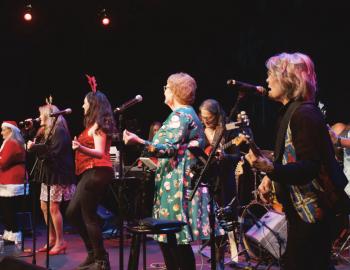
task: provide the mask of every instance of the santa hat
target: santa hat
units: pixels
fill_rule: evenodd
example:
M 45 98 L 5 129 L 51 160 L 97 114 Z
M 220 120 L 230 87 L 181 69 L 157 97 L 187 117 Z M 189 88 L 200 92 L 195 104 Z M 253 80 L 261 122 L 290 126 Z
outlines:
M 6 127 L 16 131 L 20 132 L 20 131 L 18 127 L 16 122 L 14 121 L 3 121 L 2 125 L 0 126 L 2 127 Z

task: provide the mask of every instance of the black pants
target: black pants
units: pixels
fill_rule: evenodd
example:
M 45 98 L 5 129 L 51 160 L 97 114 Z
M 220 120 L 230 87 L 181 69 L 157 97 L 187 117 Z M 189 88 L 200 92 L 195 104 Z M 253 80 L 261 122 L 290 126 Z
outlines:
M 0 214 L 3 218 L 3 223 L 5 230 L 14 232 L 18 232 L 19 231 L 16 217 L 16 213 L 19 211 L 23 198 L 23 196 L 16 196 L 12 197 L 0 197 Z
M 293 213 L 287 217 L 289 222 L 288 231 L 288 237 L 286 251 L 283 257 L 284 259 L 284 270 L 326 270 L 330 269 L 330 262 L 332 238 L 331 227 L 332 218 L 328 217 L 316 223 L 307 223 L 302 220 L 297 213 Z
M 162 243 L 160 242 L 159 244 L 163 255 L 167 270 L 196 270 L 195 259 L 191 245 L 171 245 L 166 243 Z
M 113 176 L 112 168 L 106 167 L 95 167 L 84 172 L 79 181 L 76 192 L 67 208 L 66 214 L 71 224 L 77 227 L 79 233 L 83 240 L 86 247 L 87 251 L 93 252 L 96 259 L 104 259 L 105 257 L 106 251 L 103 244 L 100 219 L 97 214 L 97 207 L 105 193 L 107 186 L 111 183 Z

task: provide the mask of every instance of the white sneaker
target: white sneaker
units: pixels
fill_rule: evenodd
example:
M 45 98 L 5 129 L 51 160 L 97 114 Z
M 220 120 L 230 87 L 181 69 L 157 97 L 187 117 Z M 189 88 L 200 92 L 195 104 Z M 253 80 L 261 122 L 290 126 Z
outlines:
M 20 232 L 13 233 L 12 231 L 11 236 L 10 242 L 11 241 L 12 241 L 16 243 L 21 242 L 22 240 L 22 233 Z
M 10 231 L 4 230 L 3 237 L 4 240 L 9 241 L 13 241 L 11 240 L 10 239 L 12 235 L 12 231 Z

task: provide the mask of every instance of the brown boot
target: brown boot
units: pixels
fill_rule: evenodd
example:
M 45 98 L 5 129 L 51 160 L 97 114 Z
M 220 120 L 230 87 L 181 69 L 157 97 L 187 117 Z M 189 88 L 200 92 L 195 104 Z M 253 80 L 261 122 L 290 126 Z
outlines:
M 94 256 L 93 251 L 88 251 L 88 255 L 84 261 L 80 264 L 79 265 L 76 269 L 77 270 L 85 270 L 87 269 L 95 263 L 95 259 Z
M 101 259 L 101 258 L 98 259 L 96 258 L 94 263 L 90 265 L 87 269 L 88 270 L 108 270 L 112 269 L 110 267 L 109 257 L 108 253 L 106 254 L 105 254 L 104 258 Z

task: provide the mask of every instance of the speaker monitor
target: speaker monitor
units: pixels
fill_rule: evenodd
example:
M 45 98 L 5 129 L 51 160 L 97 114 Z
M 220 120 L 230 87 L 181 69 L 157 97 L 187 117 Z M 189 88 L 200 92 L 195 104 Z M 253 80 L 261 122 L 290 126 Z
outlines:
M 6 257 L 0 258 L 0 269 L 3 270 L 45 270 L 46 268 L 28 263 L 24 261 L 8 256 L 4 256 Z

